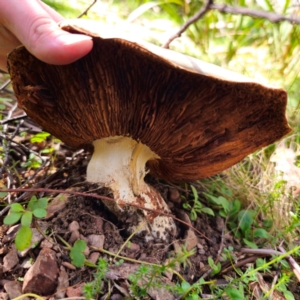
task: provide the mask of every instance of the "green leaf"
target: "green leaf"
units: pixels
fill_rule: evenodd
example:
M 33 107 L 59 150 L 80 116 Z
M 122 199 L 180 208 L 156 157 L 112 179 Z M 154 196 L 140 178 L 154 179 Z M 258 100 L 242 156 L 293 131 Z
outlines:
M 45 209 L 47 207 L 48 203 L 48 202 L 47 198 L 43 198 L 37 199 L 36 196 L 33 196 L 29 202 L 28 204 L 28 208 L 32 211 L 33 211 L 37 209 Z
M 201 211 L 201 210 L 203 206 L 201 202 L 197 201 L 195 201 L 194 204 L 193 208 L 197 211 Z
M 226 198 L 222 196 L 216 197 L 212 195 L 206 194 L 208 193 L 202 193 L 207 197 L 209 198 L 207 199 L 212 201 L 210 202 L 214 202 L 212 203 L 219 205 L 217 206 L 222 206 L 222 207 L 224 210 L 226 214 L 229 210 L 230 208 L 230 203 Z
M 220 210 L 222 211 L 219 211 L 219 215 L 224 218 L 228 217 L 227 216 L 227 214 L 224 210 Z
M 194 221 L 197 219 L 197 214 L 193 208 L 190 213 L 190 218 L 193 222 Z
M 230 214 L 230 215 L 234 215 L 238 213 L 240 211 L 241 207 L 241 202 L 238 200 L 234 200 L 231 205 Z
M 258 247 L 256 244 L 244 238 L 243 241 L 246 245 L 253 249 L 257 249 Z
M 261 238 L 263 238 L 268 239 L 270 237 L 269 233 L 264 229 L 262 228 L 258 228 L 254 230 L 254 237 Z
M 190 289 L 191 285 L 186 281 L 184 281 L 181 283 L 181 287 L 184 293 L 186 291 L 189 289 Z
M 201 209 L 201 212 L 205 213 L 209 215 L 214 216 L 214 214 L 213 210 L 207 207 L 205 207 Z
M 86 242 L 82 240 L 77 240 L 74 244 L 70 251 L 70 255 L 72 262 L 72 264 L 76 266 L 77 267 L 81 267 L 84 265 L 85 257 L 82 252 L 85 250 L 86 246 Z
M 273 225 L 273 220 L 271 219 L 264 219 L 263 222 L 263 227 L 267 228 L 271 228 Z
M 38 208 L 36 209 L 32 212 L 35 217 L 39 218 L 43 218 L 47 215 L 47 211 L 45 209 L 41 208 Z
M 1 97 L 0 98 L 0 102 L 12 102 L 12 99 L 11 98 Z
M 19 230 L 16 236 L 15 242 L 16 248 L 20 251 L 24 250 L 29 247 L 30 247 L 32 238 L 32 232 L 30 228 L 26 226 L 22 226 Z
M 183 206 L 184 209 L 190 210 L 191 208 L 190 204 L 186 203 L 184 203 Z
M 289 291 L 287 290 L 283 292 L 284 296 L 286 300 L 295 300 L 295 299 L 294 295 Z
M 78 251 L 79 251 L 83 252 L 86 248 L 86 242 L 83 240 L 78 240 L 74 243 L 73 248 L 74 248 Z
M 193 193 L 194 199 L 194 201 L 197 201 L 199 197 L 198 193 L 196 189 L 193 185 L 190 185 L 191 188 Z
M 230 300 L 244 300 L 245 298 L 244 299 L 244 294 L 240 291 L 236 289 L 232 288 L 226 288 L 225 291 L 225 293 L 229 296 Z
M 20 212 L 13 212 L 9 214 L 4 218 L 4 221 L 3 219 L 4 224 L 9 225 L 17 223 L 20 219 L 22 215 L 22 213 Z
M 30 211 L 25 211 L 27 212 L 23 213 L 21 220 L 21 222 L 22 226 L 29 227 L 32 221 L 32 212 Z
M 2 198 L 6 197 L 8 193 L 6 192 L 0 192 L 0 198 Z
M 77 251 L 77 249 L 71 248 L 70 253 L 71 262 L 74 266 L 78 267 L 82 267 L 84 265 L 85 257 L 82 252 Z
M 44 149 L 40 152 L 43 153 L 52 153 L 54 150 L 55 149 L 51 147 L 51 148 Z
M 13 203 L 15 204 L 11 204 L 11 212 L 23 212 L 25 211 L 21 204 L 17 203 Z
M 253 222 L 253 219 L 251 215 L 248 210 L 242 210 L 238 215 L 239 225 L 240 229 L 244 232 L 246 232 L 251 226 Z
M 31 144 L 32 143 L 40 143 L 46 140 L 48 136 L 49 138 L 50 134 L 46 132 L 41 132 L 36 134 L 30 139 Z
M 39 198 L 38 201 L 38 207 L 36 208 L 41 208 L 46 209 L 48 204 L 48 198 L 44 197 L 43 198 Z
M 35 205 L 36 205 L 38 201 L 36 196 L 32 196 L 29 202 L 28 203 L 28 209 L 32 210 L 31 211 L 35 209 Z
M 215 265 L 213 259 L 210 257 L 208 257 L 208 263 L 211 268 L 213 268 Z

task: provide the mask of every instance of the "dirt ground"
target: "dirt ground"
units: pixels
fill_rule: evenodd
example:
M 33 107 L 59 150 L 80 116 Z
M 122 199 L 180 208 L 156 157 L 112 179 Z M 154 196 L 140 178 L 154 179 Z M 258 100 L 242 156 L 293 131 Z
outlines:
M 42 227 L 47 229 L 51 247 L 56 253 L 58 266 L 64 266 L 67 273 L 69 288 L 75 286 L 79 283 L 86 283 L 92 281 L 94 269 L 86 267 L 76 268 L 72 266 L 69 252 L 56 236 L 59 236 L 72 245 L 77 238 L 88 241 L 90 236 L 104 236 L 103 248 L 111 253 L 117 253 L 128 237 L 125 228 L 130 225 L 130 221 L 121 222 L 102 204 L 101 200 L 90 197 L 85 197 L 77 195 L 67 195 L 65 203 L 57 208 L 54 201 L 48 206 L 48 216 L 42 222 Z M 164 264 L 178 253 L 183 245 L 188 250 L 196 249 L 195 254 L 191 256 L 185 266 L 178 266 L 178 270 L 184 279 L 192 283 L 200 278 L 210 269 L 207 263 L 209 256 L 215 261 L 220 251 L 222 236 L 224 229 L 224 221 L 220 218 L 212 218 L 204 214 L 200 215 L 196 221 L 191 222 L 188 216 L 188 212 L 182 209 L 182 201 L 176 188 L 148 176 L 147 181 L 160 191 L 178 219 L 190 223 L 201 235 L 189 227 L 177 221 L 178 235 L 168 244 L 161 242 L 154 242 L 146 243 L 141 238 L 133 236 L 130 241 L 130 247 L 124 247 L 120 255 L 133 259 L 160 265 Z M 56 166 L 57 171 L 48 177 L 46 184 L 39 185 L 39 181 L 45 180 L 40 174 L 36 177 L 34 186 L 45 187 L 49 189 L 55 189 L 82 192 L 91 191 L 100 195 L 111 197 L 110 191 L 85 182 L 85 172 L 88 154 L 81 152 L 74 160 L 67 164 L 62 163 L 60 167 Z M 30 259 L 34 262 L 38 256 L 42 247 L 41 242 L 46 239 L 42 238 L 34 248 L 30 249 L 24 257 L 19 257 L 17 263 L 9 270 L 0 273 L 0 290 L 5 291 L 4 287 L 7 282 L 19 280 L 25 276 L 29 269 L 23 265 Z M 13 236 L 7 225 L 1 225 L 1 252 L 0 261 L 3 265 L 5 256 L 9 253 L 13 246 Z M 74 237 L 72 226 L 76 222 L 79 227 L 79 236 Z M 100 252 L 99 257 L 112 258 Z M 47 196 L 45 193 L 38 193 L 39 197 Z M 87 258 L 91 257 L 91 248 Z M 176 279 L 169 275 L 170 279 Z M 132 265 L 138 266 L 137 262 Z M 60 198 L 56 194 L 56 199 Z

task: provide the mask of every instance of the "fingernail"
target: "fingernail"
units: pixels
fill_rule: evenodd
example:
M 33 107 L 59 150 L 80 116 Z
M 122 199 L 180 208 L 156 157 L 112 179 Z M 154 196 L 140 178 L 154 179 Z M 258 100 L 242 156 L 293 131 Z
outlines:
M 92 40 L 92 37 L 86 35 L 78 34 L 64 34 L 57 37 L 57 40 L 65 45 L 75 44 L 79 42 L 87 41 L 88 40 Z

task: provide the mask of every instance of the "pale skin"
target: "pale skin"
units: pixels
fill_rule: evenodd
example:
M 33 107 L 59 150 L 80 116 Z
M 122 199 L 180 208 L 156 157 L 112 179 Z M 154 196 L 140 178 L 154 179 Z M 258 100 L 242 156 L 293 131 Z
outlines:
M 92 49 L 93 45 L 91 37 L 78 34 L 70 34 L 60 29 L 57 24 L 64 19 L 60 14 L 39 0 L 0 0 L 0 69 L 7 72 L 7 55 L 15 48 L 22 44 L 35 56 L 46 63 L 60 65 L 72 63 L 85 55 Z

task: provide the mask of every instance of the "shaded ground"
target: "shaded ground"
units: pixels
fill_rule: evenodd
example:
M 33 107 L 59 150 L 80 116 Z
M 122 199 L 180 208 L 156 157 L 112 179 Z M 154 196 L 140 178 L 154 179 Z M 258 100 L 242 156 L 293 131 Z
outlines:
M 127 237 L 124 229 L 129 224 L 119 222 L 105 207 L 98 198 L 69 195 L 64 197 L 65 201 L 54 201 L 49 206 L 49 216 L 42 223 L 43 228 L 47 228 L 50 242 L 49 246 L 55 251 L 58 265 L 63 266 L 68 275 L 68 285 L 73 286 L 79 283 L 92 281 L 94 269 L 85 267 L 79 269 L 72 266 L 68 250 L 64 249 L 63 244 L 57 239 L 58 235 L 72 245 L 76 239 L 83 239 L 89 243 L 91 236 L 100 237 L 104 249 L 112 253 L 116 254 L 124 243 Z M 193 224 L 197 230 L 205 234 L 209 239 L 194 233 L 192 229 L 177 222 L 179 233 L 177 238 L 169 244 L 154 242 L 146 244 L 138 238 L 134 237 L 130 240 L 130 246 L 125 246 L 120 255 L 130 258 L 160 265 L 165 263 L 181 251 L 182 245 L 186 246 L 187 250 L 196 249 L 196 253 L 190 257 L 186 266 L 178 266 L 178 271 L 188 281 L 192 282 L 196 280 L 208 270 L 207 261 L 208 257 L 216 258 L 220 249 L 221 236 L 224 226 L 222 219 L 218 221 L 203 214 Z M 99 188 L 84 182 L 86 162 L 87 162 L 85 153 L 81 153 L 75 161 L 53 175 L 51 180 L 44 186 L 53 189 L 69 189 L 71 186 L 73 191 L 82 192 L 92 191 L 100 195 L 111 196 L 108 190 Z M 20 257 L 16 260 L 16 264 L 9 270 L 2 271 L 2 288 L 10 281 L 14 281 L 18 278 L 23 278 L 29 269 L 22 267 L 30 258 L 35 261 L 41 249 L 40 244 L 28 252 L 24 257 Z M 169 187 L 165 184 L 156 182 L 153 178 L 148 179 L 160 190 L 172 208 L 175 215 L 186 222 L 190 222 L 188 216 L 185 211 L 181 209 L 180 199 L 173 196 L 180 193 L 173 187 Z M 1 259 L 4 264 L 4 258 L 10 251 L 13 242 L 11 233 L 6 225 L 2 225 L 1 230 L 3 234 L 1 242 L 2 252 Z M 93 255 L 91 247 L 85 256 L 95 263 L 98 257 L 105 257 L 109 260 L 109 256 L 95 251 Z M 137 263 L 132 263 L 134 272 L 139 267 Z M 78 226 L 78 231 L 71 229 L 75 222 Z M 169 274 L 169 280 L 176 277 Z M 113 289 L 112 293 L 121 293 Z M 128 278 L 121 278 L 122 282 Z M 56 200 L 63 196 L 59 195 Z M 69 290 L 67 296 L 71 295 Z M 57 207 L 54 203 L 59 203 Z M 41 287 L 41 291 L 46 290 Z

